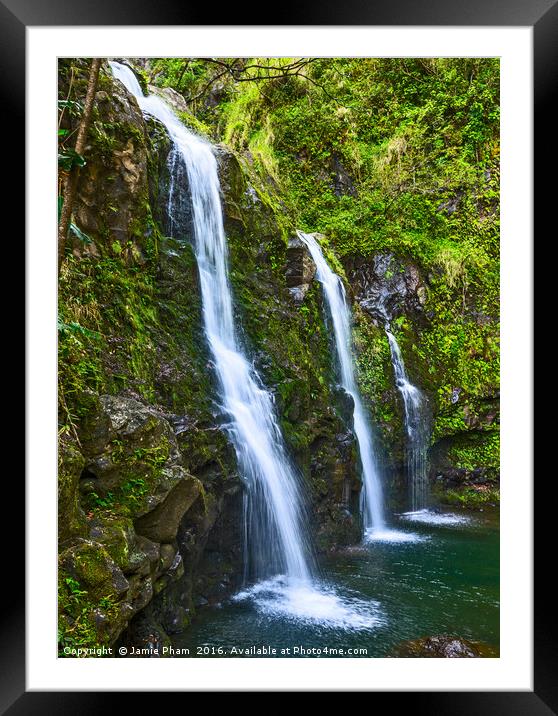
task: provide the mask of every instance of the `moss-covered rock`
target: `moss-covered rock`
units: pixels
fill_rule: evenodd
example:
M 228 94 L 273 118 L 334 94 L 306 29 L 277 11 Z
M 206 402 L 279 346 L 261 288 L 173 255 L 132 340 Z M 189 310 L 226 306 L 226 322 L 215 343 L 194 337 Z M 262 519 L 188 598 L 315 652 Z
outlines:
M 81 474 L 86 461 L 78 447 L 77 440 L 64 433 L 60 438 L 58 473 L 58 537 L 61 544 L 73 536 L 85 536 L 87 530 L 85 516 L 80 504 L 78 487 Z
M 135 534 L 132 520 L 128 517 L 110 513 L 101 515 L 96 517 L 92 516 L 89 521 L 89 537 L 97 543 L 102 544 L 105 550 L 123 572 L 125 574 L 136 571 L 136 566 L 133 562 L 133 555 L 135 548 Z
M 83 588 L 87 589 L 89 595 L 93 598 L 99 598 L 109 595 L 121 598 L 128 591 L 129 585 L 121 570 L 102 545 L 86 540 L 78 540 L 76 544 L 63 551 L 60 556 L 60 567 L 77 580 Z
M 138 533 L 158 542 L 170 542 L 176 539 L 178 528 L 183 517 L 201 493 L 203 489 L 199 480 L 187 474 L 183 468 L 176 466 L 173 471 L 180 473 L 177 480 L 173 479 L 174 485 L 163 500 L 153 510 L 135 520 L 135 528 Z

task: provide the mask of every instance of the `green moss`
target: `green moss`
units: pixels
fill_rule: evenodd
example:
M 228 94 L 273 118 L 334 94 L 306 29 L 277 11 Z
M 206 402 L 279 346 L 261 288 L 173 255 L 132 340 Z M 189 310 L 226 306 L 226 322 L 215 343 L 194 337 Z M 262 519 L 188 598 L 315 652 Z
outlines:
M 474 434 L 465 436 L 458 442 L 453 442 L 448 454 L 451 461 L 454 466 L 460 469 L 473 470 L 478 467 L 491 468 L 497 472 L 500 462 L 500 437 L 499 432 L 491 432 L 485 435 Z
M 59 305 L 59 374 L 61 389 L 73 420 L 77 422 L 90 409 L 89 392 L 119 392 L 123 387 L 134 388 L 148 401 L 153 401 L 156 389 L 154 380 L 157 363 L 156 346 L 162 330 L 151 271 L 128 265 L 122 256 L 95 260 L 83 259 L 78 261 L 70 257 L 66 260 L 60 280 Z
M 500 433 L 491 433 L 481 440 L 476 440 L 475 442 L 463 445 L 453 445 L 449 453 L 450 457 L 456 467 L 468 470 L 473 470 L 480 465 L 488 467 L 497 467 L 500 463 Z
M 83 541 L 61 553 L 58 574 L 58 603 L 59 615 L 58 624 L 59 656 L 72 656 L 64 652 L 64 648 L 93 648 L 110 644 L 114 639 L 122 622 L 119 588 L 121 593 L 126 585 L 124 578 L 103 546 L 97 543 Z
M 97 107 L 95 107 L 92 121 L 89 129 L 88 140 L 92 144 L 92 149 L 96 156 L 97 161 L 112 160 L 112 156 L 115 150 L 127 145 L 131 148 L 145 146 L 146 142 L 146 137 L 143 131 L 138 127 L 128 122 L 108 121 L 103 121 Z
M 185 126 L 191 129 L 197 133 L 205 137 L 209 136 L 211 133 L 211 127 L 196 117 L 196 116 L 189 112 L 177 112 L 178 117 Z
M 495 505 L 499 504 L 500 496 L 499 489 L 483 486 L 476 487 L 466 487 L 459 489 L 453 489 L 445 491 L 439 496 L 441 501 L 447 504 L 459 506 L 471 509 L 477 509 L 489 505 Z
M 126 450 L 126 446 L 121 440 L 115 439 L 112 443 L 111 460 L 114 465 L 118 466 L 121 477 L 118 485 L 112 490 L 108 490 L 100 494 L 93 492 L 87 494 L 82 500 L 85 508 L 95 513 L 102 512 L 107 510 L 114 514 L 134 517 L 143 512 L 146 506 L 146 500 L 155 492 L 155 487 L 161 479 L 162 469 L 169 457 L 171 445 L 166 437 L 162 436 L 156 446 L 149 448 L 137 448 L 131 452 Z
M 394 386 L 393 369 L 388 341 L 384 331 L 376 326 L 368 316 L 357 309 L 353 332 L 358 383 L 366 406 L 370 413 L 376 434 L 380 454 L 389 455 L 396 461 L 401 458 L 403 447 L 401 436 L 404 432 L 402 407 L 398 392 Z
M 60 446 L 58 464 L 58 511 L 59 539 L 63 541 L 75 535 L 84 536 L 86 532 L 85 516 L 80 507 L 77 494 L 77 487 L 80 475 L 85 463 L 85 459 L 79 450 L 75 438 L 70 434 L 62 432 L 60 436 Z
M 101 528 L 101 536 L 96 538 L 104 547 L 111 558 L 113 559 L 120 569 L 124 570 L 129 566 L 131 545 L 134 538 L 133 522 L 130 518 L 121 516 L 114 514 L 104 515 Z

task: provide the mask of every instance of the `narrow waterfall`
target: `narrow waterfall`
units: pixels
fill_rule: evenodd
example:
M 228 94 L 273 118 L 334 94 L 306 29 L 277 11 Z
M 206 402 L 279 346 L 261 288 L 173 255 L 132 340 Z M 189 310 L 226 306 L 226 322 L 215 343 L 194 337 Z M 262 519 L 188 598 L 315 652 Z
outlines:
M 303 505 L 298 476 L 287 455 L 282 436 L 276 419 L 272 396 L 264 387 L 256 371 L 242 349 L 234 324 L 232 295 L 229 281 L 227 244 L 224 231 L 217 163 L 210 144 L 187 129 L 161 99 L 154 95 L 144 96 L 137 80 L 130 68 L 117 62 L 110 62 L 113 73 L 136 98 L 141 109 L 161 121 L 167 129 L 174 146 L 168 166 L 182 164 L 186 167 L 192 208 L 193 231 L 202 300 L 204 329 L 220 388 L 221 407 L 228 420 L 227 429 L 236 452 L 240 472 L 245 484 L 245 524 L 247 567 L 246 576 L 254 581 L 282 574 L 288 581 L 303 584 L 310 581 L 310 545 L 305 534 Z M 172 204 L 181 189 L 174 174 L 169 204 L 172 229 Z
M 399 345 L 391 330 L 389 322 L 386 321 L 385 330 L 389 343 L 396 385 L 402 397 L 404 409 L 405 430 L 407 438 L 406 453 L 406 460 L 410 505 L 412 511 L 423 510 L 428 504 L 428 473 L 427 453 L 429 432 L 426 399 L 419 389 L 409 382 Z
M 359 449 L 362 466 L 361 508 L 365 530 L 379 532 L 383 532 L 385 528 L 382 487 L 376 462 L 370 427 L 355 378 L 352 352 L 351 315 L 346 299 L 344 286 L 339 276 L 331 270 L 316 239 L 311 235 L 298 231 L 298 235 L 308 248 L 317 268 L 317 277 L 322 285 L 333 326 L 336 352 L 338 359 L 341 385 L 353 400 L 353 412 L 354 430 Z

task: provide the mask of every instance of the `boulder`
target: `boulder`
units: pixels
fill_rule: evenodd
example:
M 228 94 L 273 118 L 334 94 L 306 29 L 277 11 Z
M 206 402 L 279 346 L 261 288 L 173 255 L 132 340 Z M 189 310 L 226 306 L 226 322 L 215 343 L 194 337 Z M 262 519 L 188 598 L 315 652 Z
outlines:
M 130 560 L 136 549 L 136 537 L 131 519 L 108 513 L 101 517 L 93 517 L 89 522 L 89 538 L 96 543 L 100 543 L 111 557 L 125 574 L 135 571 L 135 566 Z
M 202 486 L 198 479 L 190 475 L 181 466 L 174 466 L 169 471 L 172 475 L 174 483 L 172 489 L 167 492 L 163 501 L 159 503 L 157 507 L 135 521 L 136 532 L 157 542 L 171 542 L 176 538 L 178 527 L 182 518 L 202 492 Z
M 172 466 L 180 458 L 174 432 L 169 422 L 154 409 L 132 398 L 121 396 L 102 395 L 99 399 L 97 410 L 91 413 L 82 431 L 82 443 L 87 456 L 85 477 L 87 481 L 87 492 L 93 491 L 99 495 L 132 493 L 127 505 L 133 516 L 138 516 L 156 508 L 183 475 Z
M 95 599 L 106 597 L 121 597 L 127 593 L 129 584 L 121 570 L 102 545 L 90 540 L 78 539 L 74 545 L 61 552 L 59 559 L 60 568 L 70 575 L 78 582 L 81 588 L 87 590 L 89 597 Z
M 177 112 L 191 113 L 187 102 L 183 95 L 170 87 L 161 88 L 154 85 L 149 84 L 147 88 L 149 93 L 159 96 L 162 99 L 174 110 Z

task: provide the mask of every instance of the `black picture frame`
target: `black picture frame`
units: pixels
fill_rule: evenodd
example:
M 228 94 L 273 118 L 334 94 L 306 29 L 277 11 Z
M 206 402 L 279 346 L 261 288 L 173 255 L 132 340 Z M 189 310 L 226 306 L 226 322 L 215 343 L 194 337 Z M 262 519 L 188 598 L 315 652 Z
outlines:
M 259 12 L 232 4 L 219 9 L 220 26 L 251 25 L 256 23 L 243 21 L 240 12 L 267 25 L 486 26 L 527 26 L 532 28 L 534 44 L 534 136 L 540 138 L 535 143 L 535 206 L 540 223 L 554 203 L 555 183 L 545 181 L 542 168 L 555 165 L 556 147 L 555 115 L 550 110 L 558 79 L 558 0 L 382 0 L 367 4 L 354 0 L 339 3 L 332 0 L 315 1 L 304 5 L 276 4 L 270 23 L 264 23 Z M 20 218 L 10 236 L 12 247 L 24 245 L 18 236 L 23 225 L 25 168 L 23 160 L 25 117 L 25 36 L 27 26 L 116 25 L 212 25 L 216 10 L 198 3 L 176 3 L 171 0 L 121 0 L 117 2 L 77 0 L 0 0 L 0 68 L 1 116 L 5 126 L 1 136 L 5 171 L 9 167 L 9 181 L 3 196 L 6 211 Z M 551 485 L 547 484 L 536 495 L 535 545 L 534 688 L 533 692 L 375 692 L 367 695 L 369 708 L 376 708 L 379 697 L 390 699 L 391 706 L 411 708 L 414 714 L 474 714 L 542 716 L 558 712 L 558 669 L 555 610 L 549 566 L 552 559 L 544 556 L 544 544 L 552 544 L 551 537 L 553 501 L 550 497 Z M 22 530 L 17 538 L 11 537 L 9 588 L 2 589 L 8 601 L 0 614 L 0 713 L 12 716 L 42 714 L 96 714 L 108 695 L 102 692 L 27 692 L 25 684 L 25 626 L 24 555 L 15 553 L 15 545 L 24 545 L 24 534 Z M 4 500 L 24 511 L 23 479 L 13 480 Z M 111 704 L 116 705 L 131 694 L 110 693 Z

